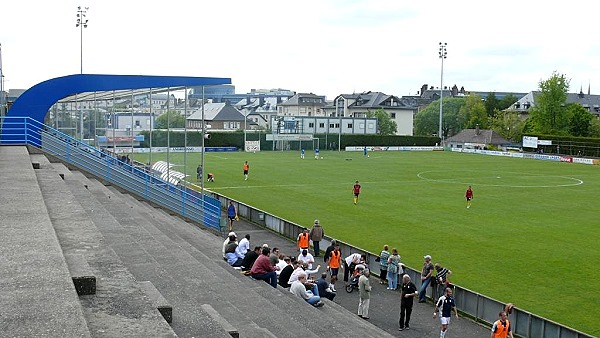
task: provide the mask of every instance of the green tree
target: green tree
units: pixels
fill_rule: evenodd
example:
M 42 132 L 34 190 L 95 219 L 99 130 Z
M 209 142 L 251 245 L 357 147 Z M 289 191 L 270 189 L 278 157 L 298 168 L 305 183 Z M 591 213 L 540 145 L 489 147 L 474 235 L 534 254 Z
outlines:
M 182 128 L 186 127 L 185 126 L 185 117 L 178 112 L 174 111 L 169 111 L 162 114 L 156 118 L 155 125 L 156 129 Z
M 495 93 L 491 92 L 489 92 L 485 100 L 485 110 L 488 116 L 493 118 L 498 110 L 500 102 L 496 97 Z
M 573 136 L 589 136 L 591 127 L 593 118 L 594 120 L 594 115 L 587 110 L 581 105 L 578 103 L 571 103 L 567 105 L 566 110 L 571 117 L 569 133 Z
M 600 120 L 596 119 L 592 119 L 589 131 L 589 136 L 592 137 L 600 138 Z
M 487 108 L 479 95 L 474 94 L 466 97 L 463 105 L 460 109 L 460 113 L 463 117 L 465 123 L 463 128 L 475 128 L 478 124 L 479 127 L 485 129 L 489 126 L 488 119 Z
M 378 135 L 394 135 L 397 131 L 397 124 L 384 109 L 379 109 L 375 111 L 367 111 L 367 117 L 372 118 L 377 118 L 378 128 Z
M 523 130 L 526 122 L 515 112 L 500 112 L 491 121 L 491 128 L 499 134 L 505 138 L 514 142 L 519 142 L 522 138 L 523 134 Z
M 566 108 L 566 102 L 569 85 L 570 80 L 564 75 L 554 72 L 551 78 L 547 80 L 540 80 L 539 85 L 540 93 L 537 97 L 535 106 L 530 111 L 530 119 L 535 132 L 543 134 L 554 135 L 569 134 L 569 126 L 571 119 L 569 112 Z
M 511 94 L 509 94 L 505 96 L 498 102 L 498 104 L 496 108 L 501 111 L 502 111 L 508 108 L 513 104 L 518 101 L 518 98 Z
M 463 117 L 460 113 L 460 109 L 465 103 L 465 99 L 462 97 L 455 97 L 451 98 L 443 98 L 443 106 L 442 133 L 444 138 L 457 133 L 463 129 L 464 121 Z M 438 133 L 439 123 L 439 110 L 440 100 L 436 100 L 417 113 L 415 117 L 415 135 L 425 135 L 430 136 Z

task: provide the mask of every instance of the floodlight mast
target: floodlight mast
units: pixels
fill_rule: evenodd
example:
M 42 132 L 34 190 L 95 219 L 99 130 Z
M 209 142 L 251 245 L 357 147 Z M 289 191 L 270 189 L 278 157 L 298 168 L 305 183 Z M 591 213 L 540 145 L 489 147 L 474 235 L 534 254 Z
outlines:
M 441 75 L 440 92 L 440 96 L 439 119 L 439 123 L 438 136 L 440 139 L 441 145 L 443 146 L 442 122 L 443 104 L 443 77 L 444 61 L 447 57 L 447 43 L 443 42 L 445 43 L 440 42 L 439 45 L 439 57 L 441 60 Z

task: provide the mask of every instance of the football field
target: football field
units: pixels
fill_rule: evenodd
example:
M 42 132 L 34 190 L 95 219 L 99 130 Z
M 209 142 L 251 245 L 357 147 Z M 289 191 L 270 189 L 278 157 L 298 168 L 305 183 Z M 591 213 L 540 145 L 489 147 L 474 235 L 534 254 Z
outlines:
M 452 282 L 504 302 L 512 302 L 518 307 L 588 333 L 598 335 L 597 321 L 600 295 L 596 282 L 600 280 L 600 272 L 593 264 L 600 261 L 600 219 L 595 202 L 600 191 L 600 168 L 596 166 L 445 152 L 371 152 L 367 158 L 360 152 L 321 152 L 323 159 L 315 160 L 311 151 L 301 161 L 299 152 L 206 153 L 204 173 L 213 172 L 217 180 L 205 184 L 207 188 L 307 227 L 311 226 L 314 219 L 319 219 L 327 235 L 378 254 L 384 244 L 398 248 L 404 264 L 419 269 L 425 254 L 433 255 L 433 260 L 453 271 Z M 195 170 L 200 161 L 200 154 L 187 153 L 187 172 L 195 182 Z M 359 204 L 353 205 L 352 186 L 357 179 L 362 186 Z M 475 193 L 471 209 L 466 207 L 464 193 L 469 184 Z M 183 154 L 170 153 L 170 162 L 183 165 Z M 242 172 L 244 160 L 250 164 L 249 180 L 245 181 Z M 153 154 L 153 161 L 166 158 L 166 154 Z M 147 156 L 135 154 L 135 160 L 147 161 Z

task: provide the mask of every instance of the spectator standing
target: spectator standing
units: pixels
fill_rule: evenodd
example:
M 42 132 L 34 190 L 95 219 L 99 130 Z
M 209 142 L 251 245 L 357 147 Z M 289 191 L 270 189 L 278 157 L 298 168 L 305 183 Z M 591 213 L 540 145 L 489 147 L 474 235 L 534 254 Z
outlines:
M 322 239 L 324 235 L 324 231 L 318 219 L 314 220 L 314 224 L 309 233 L 309 239 L 313 242 L 314 254 L 315 252 L 314 257 L 319 257 L 320 253 L 320 242 Z
M 233 223 L 236 219 L 237 221 L 237 211 L 232 200 L 231 202 L 230 200 L 229 205 L 227 211 L 227 213 L 229 221 L 229 231 L 233 231 Z
M 272 266 L 269 260 L 270 248 L 262 248 L 262 254 L 257 258 L 252 267 L 250 271 L 250 275 L 254 278 L 259 280 L 263 280 L 268 283 L 274 288 L 278 287 L 277 286 L 277 276 L 275 272 L 276 268 Z
M 396 248 L 393 248 L 391 254 L 388 259 L 388 268 L 387 273 L 388 285 L 387 290 L 396 290 L 398 283 L 398 274 L 400 266 L 400 257 Z
M 362 255 L 358 253 L 353 253 L 345 258 L 344 261 L 344 282 L 348 282 L 348 277 L 350 273 L 354 271 L 355 266 L 360 263 L 365 261 L 366 257 L 365 255 Z
M 379 260 L 380 268 L 380 284 L 386 284 L 387 282 L 388 257 L 390 256 L 388 244 L 384 245 L 383 249 L 380 254 Z
M 335 284 L 338 278 L 339 269 L 341 268 L 341 252 L 337 243 L 333 250 L 330 254 L 330 257 L 328 261 L 328 269 L 330 273 L 331 277 L 330 282 L 330 289 L 336 293 Z
M 445 289 L 445 288 L 449 286 L 449 282 L 448 277 L 450 277 L 452 273 L 453 272 L 443 267 L 438 263 L 434 264 L 434 268 L 436 272 L 435 280 L 436 284 L 436 292 L 434 296 L 434 297 L 438 298 L 442 296 Z
M 197 181 L 201 181 L 203 178 L 203 169 L 201 165 L 198 165 L 197 170 Z
M 424 262 L 421 274 L 421 284 L 419 294 L 419 303 L 426 303 L 426 292 L 427 288 L 431 281 L 432 273 L 434 268 L 431 262 L 431 255 L 424 255 Z
M 358 286 L 359 290 L 359 295 L 358 316 L 367 320 L 369 319 L 369 312 L 370 298 L 371 286 L 369 280 L 369 276 L 370 274 L 369 269 L 364 269 L 362 274 L 359 278 Z
M 440 334 L 440 338 L 444 338 L 447 332 L 451 317 L 451 313 L 453 308 L 456 317 L 458 320 L 458 313 L 456 307 L 454 298 L 452 296 L 452 291 L 449 287 L 445 289 L 445 294 L 437 301 L 433 318 L 435 318 L 438 312 L 441 312 L 440 316 L 441 328 Z
M 324 262 L 327 263 L 331 253 L 334 249 L 337 244 L 337 242 L 334 238 L 334 240 L 332 240 L 330 246 L 328 246 L 323 257 Z
M 499 319 L 493 324 L 491 332 L 491 338 L 506 338 L 508 337 L 513 338 L 512 329 L 510 325 L 510 321 L 508 320 L 506 312 L 503 311 L 499 313 Z
M 408 274 L 402 275 L 401 300 L 401 306 L 399 324 L 400 328 L 398 329 L 401 331 L 405 329 L 409 329 L 409 325 L 414 301 L 414 298 L 418 296 L 418 292 L 416 287 Z
M 298 235 L 297 240 L 297 244 L 300 251 L 307 250 L 309 249 L 309 237 L 310 239 L 309 231 L 308 229 L 304 229 L 303 232 Z

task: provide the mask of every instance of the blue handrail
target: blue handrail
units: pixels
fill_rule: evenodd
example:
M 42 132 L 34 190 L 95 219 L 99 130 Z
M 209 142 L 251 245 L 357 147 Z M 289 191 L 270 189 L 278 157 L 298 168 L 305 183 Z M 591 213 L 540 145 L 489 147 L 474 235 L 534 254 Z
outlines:
M 217 199 L 183 186 L 173 184 L 156 177 L 149 167 L 141 164 L 122 160 L 110 152 L 93 147 L 62 132 L 28 117 L 1 117 L 0 121 L 2 140 L 11 140 L 8 142 L 0 141 L 0 144 L 18 144 L 34 146 L 55 157 L 82 170 L 90 173 L 105 181 L 120 187 L 141 197 L 164 207 L 184 217 L 219 231 L 221 230 L 221 202 Z

